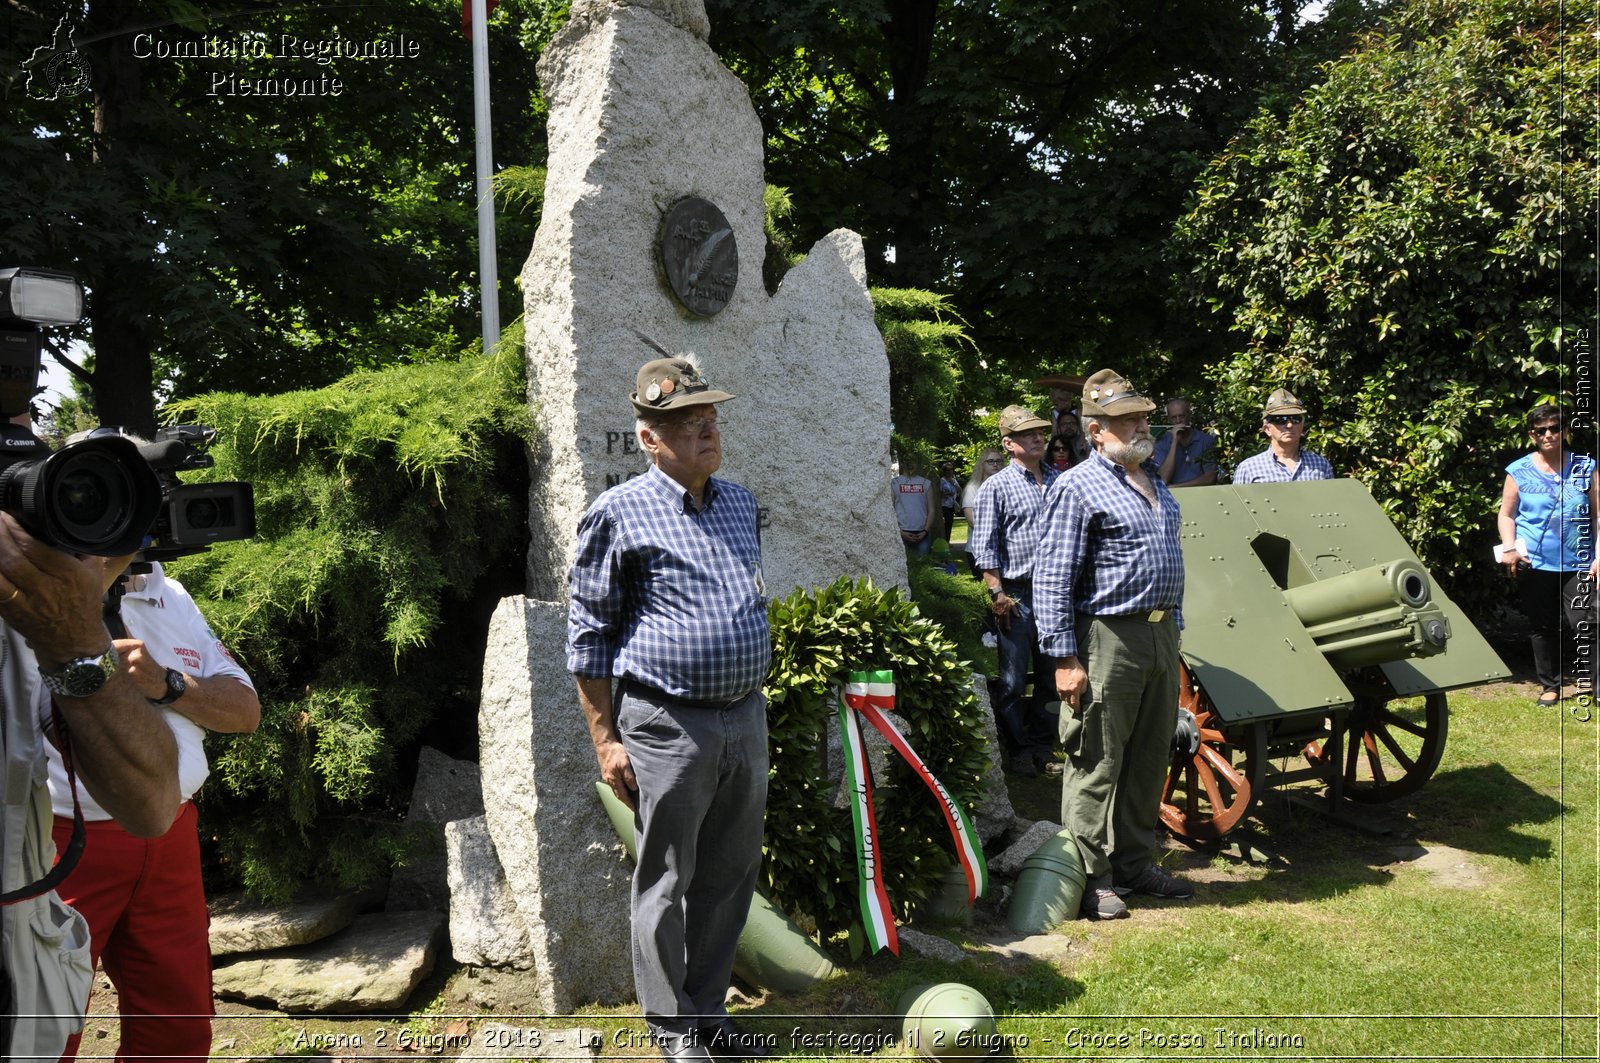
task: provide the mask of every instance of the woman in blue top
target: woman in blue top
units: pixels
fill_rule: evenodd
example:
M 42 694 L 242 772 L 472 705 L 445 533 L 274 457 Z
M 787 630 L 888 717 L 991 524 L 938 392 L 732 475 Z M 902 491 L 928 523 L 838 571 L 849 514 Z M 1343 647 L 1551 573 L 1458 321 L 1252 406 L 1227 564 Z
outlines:
M 1561 408 L 1547 404 L 1536 407 L 1528 416 L 1533 452 L 1508 464 L 1498 522 L 1503 564 L 1517 578 L 1521 608 L 1530 621 L 1535 670 L 1542 687 L 1537 703 L 1547 707 L 1560 701 L 1563 627 L 1578 633 L 1578 677 L 1580 687 L 1593 689 L 1594 583 L 1597 569 L 1596 516 L 1600 509 L 1594 457 L 1567 452 L 1565 415 Z

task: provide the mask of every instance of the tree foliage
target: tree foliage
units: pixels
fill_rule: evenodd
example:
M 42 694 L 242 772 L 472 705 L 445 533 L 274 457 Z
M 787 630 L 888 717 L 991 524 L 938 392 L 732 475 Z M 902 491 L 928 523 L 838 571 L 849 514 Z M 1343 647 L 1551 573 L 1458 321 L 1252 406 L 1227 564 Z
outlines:
M 84 374 L 102 420 L 151 431 L 160 399 L 218 390 L 269 392 L 324 385 L 358 368 L 447 356 L 477 333 L 477 283 L 470 54 L 455 0 L 400 0 L 392 4 L 298 5 L 252 2 L 221 7 L 178 0 L 44 2 L 0 4 L 0 61 L 8 114 L 0 138 L 7 164 L 8 194 L 0 203 L 5 263 L 69 269 L 89 286 L 89 325 L 75 336 L 93 344 Z M 520 164 L 543 160 L 543 107 L 534 87 L 534 59 L 566 5 L 529 2 L 502 6 L 490 33 L 497 155 Z M 60 25 L 89 67 L 87 92 L 51 94 L 34 74 Z M 527 218 L 514 215 L 500 220 L 501 277 L 513 278 L 533 232 Z M 381 45 L 390 54 L 355 58 L 326 51 Z
M 1483 569 L 1485 529 L 1497 506 L 1505 459 L 1522 444 L 1524 415 L 1540 396 L 1572 388 L 1574 377 L 1562 363 L 1578 328 L 1592 328 L 1596 280 L 1597 126 L 1591 106 L 1600 83 L 1594 23 L 1553 0 L 1413 0 L 1393 7 L 1387 22 L 1326 72 L 1287 114 L 1264 110 L 1208 169 L 1177 235 L 1177 248 L 1192 264 L 1189 292 L 1229 324 L 1242 348 L 1210 369 L 1224 421 L 1242 437 L 1252 431 L 1267 390 L 1284 385 L 1312 403 L 1321 448 L 1340 471 L 1363 479 L 1421 557 L 1462 596 L 1482 602 L 1492 586 L 1466 577 Z
M 884 286 L 946 292 L 991 362 L 1033 369 L 1139 353 L 1193 337 L 1164 302 L 1171 276 L 1161 257 L 1161 242 L 1179 212 L 1188 182 L 1228 133 L 1275 61 L 1268 11 L 1232 0 L 1134 5 L 1110 2 L 939 3 L 929 0 L 708 0 L 713 46 L 749 86 L 766 134 L 768 177 L 793 194 L 801 246 L 842 225 L 864 235 L 873 282 Z
M 493 354 L 354 374 L 326 388 L 265 397 L 215 393 L 175 404 L 176 415 L 219 428 L 214 478 L 247 480 L 254 484 L 258 530 L 255 540 L 223 545 L 170 566 L 200 601 L 209 621 L 250 672 L 263 699 L 262 726 L 252 735 L 213 736 L 213 775 L 201 807 L 235 873 L 254 894 L 281 900 L 306 880 L 355 886 L 387 871 L 396 853 L 395 831 L 404 803 L 402 758 L 425 736 L 466 756 L 461 740 L 470 738 L 487 616 L 501 596 L 519 590 L 525 530 L 527 414 L 519 327 Z

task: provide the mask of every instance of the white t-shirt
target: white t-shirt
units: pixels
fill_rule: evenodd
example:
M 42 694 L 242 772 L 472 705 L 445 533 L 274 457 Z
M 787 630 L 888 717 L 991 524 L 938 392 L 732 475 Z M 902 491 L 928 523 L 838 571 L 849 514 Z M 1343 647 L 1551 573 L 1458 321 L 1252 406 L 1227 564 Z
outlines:
M 188 678 L 234 677 L 254 690 L 250 678 L 212 631 L 189 594 L 176 580 L 166 579 L 159 563 L 149 575 L 128 577 L 128 589 L 122 600 L 121 614 L 130 638 L 140 639 L 156 662 L 181 672 Z M 178 752 L 179 785 L 182 799 L 188 800 L 207 778 L 210 769 L 203 748 L 204 729 L 170 707 L 165 707 L 162 714 L 174 734 Z M 72 816 L 72 797 L 59 751 L 49 746 L 49 786 L 55 815 Z M 112 818 L 80 784 L 78 792 L 84 820 L 107 820 Z
M 922 531 L 928 529 L 928 497 L 933 488 L 931 481 L 919 476 L 897 476 L 891 480 L 891 491 L 894 497 L 895 507 L 899 528 L 904 531 Z

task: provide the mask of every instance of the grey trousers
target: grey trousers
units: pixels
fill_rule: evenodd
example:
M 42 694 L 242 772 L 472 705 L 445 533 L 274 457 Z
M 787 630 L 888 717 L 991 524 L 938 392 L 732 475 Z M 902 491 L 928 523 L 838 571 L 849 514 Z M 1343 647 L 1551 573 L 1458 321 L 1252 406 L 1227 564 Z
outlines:
M 1131 880 L 1153 863 L 1158 849 L 1160 792 L 1171 761 L 1179 684 L 1178 629 L 1172 616 L 1153 624 L 1141 618 L 1095 618 L 1079 615 L 1076 628 L 1089 686 L 1078 714 L 1063 708 L 1059 725 L 1068 760 L 1063 779 L 1062 824 L 1074 834 L 1091 888 Z
M 731 981 L 736 943 L 744 926 L 760 868 L 769 765 L 765 698 L 757 691 L 726 710 L 692 708 L 628 691 L 621 696 L 616 712 L 617 728 L 638 782 L 637 859 L 632 892 L 632 944 L 636 991 L 641 1011 L 657 1033 L 684 1034 L 726 1015 L 725 996 Z

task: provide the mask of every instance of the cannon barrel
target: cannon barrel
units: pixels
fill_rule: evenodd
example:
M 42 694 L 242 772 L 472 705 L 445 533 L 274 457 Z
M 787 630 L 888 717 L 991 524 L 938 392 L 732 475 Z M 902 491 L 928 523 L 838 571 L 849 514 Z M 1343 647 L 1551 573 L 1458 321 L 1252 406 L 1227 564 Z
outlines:
M 1337 667 L 1352 668 L 1442 653 L 1451 632 L 1444 610 L 1432 601 L 1432 583 L 1425 568 L 1416 560 L 1401 558 L 1285 590 L 1283 596 L 1321 652 Z

